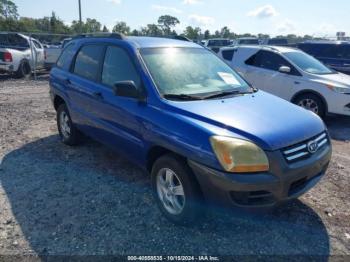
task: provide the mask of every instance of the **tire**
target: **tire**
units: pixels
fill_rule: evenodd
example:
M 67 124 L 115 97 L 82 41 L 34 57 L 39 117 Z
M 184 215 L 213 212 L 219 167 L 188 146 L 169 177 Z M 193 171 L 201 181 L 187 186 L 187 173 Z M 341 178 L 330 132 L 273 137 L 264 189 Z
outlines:
M 77 145 L 81 142 L 81 134 L 79 130 L 75 127 L 72 121 L 67 107 L 65 104 L 62 104 L 58 107 L 57 112 L 57 124 L 59 135 L 61 139 L 61 140 L 64 144 L 72 146 Z
M 295 104 L 313 112 L 319 116 L 319 117 L 324 118 L 326 114 L 326 107 L 324 103 L 320 97 L 314 94 L 308 93 L 310 94 L 304 94 L 300 96 L 299 96 L 294 100 L 294 104 Z
M 19 78 L 29 78 L 31 75 L 31 68 L 28 62 L 26 61 L 22 61 L 19 66 L 18 70 L 16 72 L 16 76 Z
M 161 157 L 154 163 L 151 174 L 152 180 L 152 187 L 154 196 L 161 211 L 167 219 L 176 224 L 184 225 L 191 224 L 197 220 L 200 215 L 202 215 L 204 209 L 202 205 L 203 199 L 198 185 L 191 171 L 186 162 L 176 155 L 169 154 Z

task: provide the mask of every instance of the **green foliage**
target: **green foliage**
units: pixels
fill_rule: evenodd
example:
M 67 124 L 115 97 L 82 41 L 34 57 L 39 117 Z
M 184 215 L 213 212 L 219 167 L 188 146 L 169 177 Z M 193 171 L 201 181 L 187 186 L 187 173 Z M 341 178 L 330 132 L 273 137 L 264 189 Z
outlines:
M 194 28 L 190 26 L 187 26 L 183 34 L 188 38 L 191 39 L 195 40 L 199 39 L 199 38 L 201 34 L 201 29 L 198 27 Z
M 130 27 L 124 22 L 116 22 L 118 23 L 114 26 L 112 31 L 115 32 L 125 34 L 125 35 L 129 35 L 130 33 Z
M 160 16 L 158 20 L 158 23 L 160 27 L 163 31 L 165 35 L 170 35 L 171 33 L 171 28 L 176 26 L 176 25 L 180 23 L 180 21 L 175 17 L 168 15 L 162 15 L 164 16 Z
M 82 22 L 77 21 L 73 21 L 70 26 L 66 25 L 53 11 L 50 17 L 46 17 L 38 19 L 26 17 L 19 17 L 19 16 L 16 4 L 10 0 L 0 0 L 0 31 L 19 32 L 26 32 L 37 33 L 39 38 L 46 42 L 52 42 L 55 37 L 43 36 L 39 37 L 39 33 L 58 34 L 67 34 L 72 35 L 81 33 L 104 32 L 110 32 L 106 26 L 102 27 L 101 23 L 95 19 L 89 18 Z M 139 29 L 132 29 L 123 21 L 117 22 L 112 31 L 115 32 L 120 32 L 127 35 L 142 36 L 154 36 L 175 35 L 177 34 L 174 27 L 181 22 L 175 17 L 168 15 L 162 15 L 157 19 L 158 24 L 151 23 L 146 26 Z M 187 26 L 183 34 L 188 38 L 196 41 L 204 39 L 217 38 L 228 38 L 232 39 L 242 37 L 257 37 L 261 39 L 271 38 L 266 34 L 253 35 L 248 33 L 244 34 L 236 34 L 233 32 L 226 26 L 216 31 L 212 35 L 209 30 L 205 30 L 202 34 L 202 29 L 198 27 Z M 295 43 L 307 40 L 316 39 L 309 35 L 299 36 L 292 34 L 284 36 L 276 36 L 282 38 L 287 38 L 290 43 Z
M 16 4 L 13 1 L 9 0 L 0 0 L 0 16 L 4 18 L 5 19 L 13 19 L 15 20 L 19 17 Z

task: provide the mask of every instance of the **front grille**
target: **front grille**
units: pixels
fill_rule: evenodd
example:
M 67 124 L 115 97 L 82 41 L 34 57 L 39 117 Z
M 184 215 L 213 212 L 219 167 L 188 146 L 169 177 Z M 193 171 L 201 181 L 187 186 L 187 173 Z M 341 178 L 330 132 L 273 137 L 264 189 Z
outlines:
M 315 153 L 328 143 L 329 140 L 326 132 L 324 132 L 319 135 L 308 140 L 286 148 L 282 150 L 284 156 L 287 162 L 290 163 L 298 161 L 309 157 L 313 154 Z

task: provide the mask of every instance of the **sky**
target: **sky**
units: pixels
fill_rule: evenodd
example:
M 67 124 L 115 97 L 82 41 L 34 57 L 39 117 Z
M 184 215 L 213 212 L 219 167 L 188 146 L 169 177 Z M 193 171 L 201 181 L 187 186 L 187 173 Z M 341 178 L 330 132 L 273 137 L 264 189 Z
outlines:
M 350 35 L 350 21 L 349 17 L 350 5 L 350 0 L 272 0 L 268 1 L 262 0 L 81 0 L 83 19 L 94 18 L 111 29 L 117 21 L 124 21 L 134 30 L 151 23 L 156 23 L 159 16 L 167 14 L 177 17 L 181 22 L 175 29 L 180 34 L 188 25 L 199 26 L 203 29 L 208 29 L 213 32 L 227 25 L 234 33 L 250 33 L 254 34 L 263 33 L 272 35 L 289 34 L 323 36 L 333 37 L 340 30 Z M 39 18 L 50 15 L 53 10 L 66 24 L 70 24 L 72 20 L 78 20 L 78 0 L 13 0 L 17 5 L 20 16 Z

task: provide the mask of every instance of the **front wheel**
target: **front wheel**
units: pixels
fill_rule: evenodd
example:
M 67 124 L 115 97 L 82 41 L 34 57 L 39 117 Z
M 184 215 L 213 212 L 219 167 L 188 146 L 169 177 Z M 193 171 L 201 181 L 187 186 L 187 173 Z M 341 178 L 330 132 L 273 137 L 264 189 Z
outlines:
M 202 199 L 198 184 L 197 184 L 193 175 L 190 169 L 187 165 L 187 163 L 175 155 L 170 154 L 160 157 L 155 163 L 152 169 L 152 186 L 155 198 L 160 209 L 165 216 L 167 218 L 174 223 L 179 224 L 189 224 L 195 222 L 196 220 L 202 212 L 201 203 L 202 205 Z
M 326 109 L 324 104 L 320 97 L 316 96 L 318 95 L 310 94 L 305 94 L 300 96 L 296 98 L 294 102 L 297 106 L 298 105 L 303 108 L 313 112 L 322 118 L 324 118 L 326 113 Z
M 80 142 L 81 135 L 77 128 L 74 125 L 72 121 L 67 107 L 65 104 L 62 104 L 58 107 L 57 112 L 57 125 L 59 133 L 61 140 L 63 143 L 71 146 L 79 144 Z

